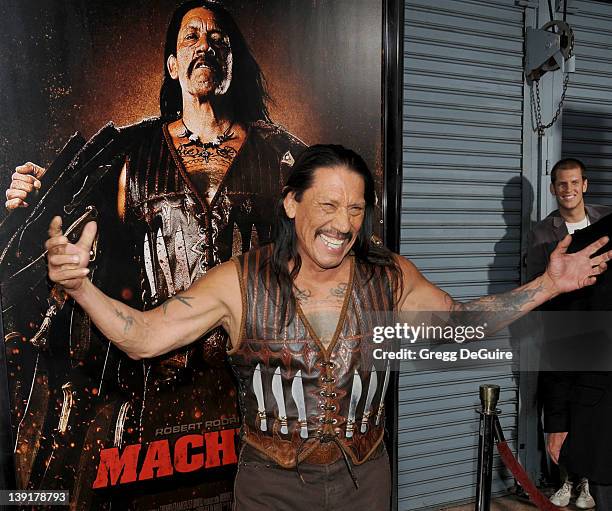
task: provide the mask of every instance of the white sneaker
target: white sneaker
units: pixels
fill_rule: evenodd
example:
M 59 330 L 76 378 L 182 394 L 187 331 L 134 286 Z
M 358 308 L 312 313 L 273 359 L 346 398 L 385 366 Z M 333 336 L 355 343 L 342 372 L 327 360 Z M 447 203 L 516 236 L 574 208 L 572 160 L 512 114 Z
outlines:
M 589 491 L 589 484 L 587 479 L 583 478 L 578 485 L 579 495 L 576 501 L 576 506 L 581 509 L 589 509 L 595 507 L 595 502 Z
M 568 506 L 570 499 L 573 485 L 571 481 L 566 480 L 562 486 L 549 498 L 550 502 L 557 506 L 562 507 Z

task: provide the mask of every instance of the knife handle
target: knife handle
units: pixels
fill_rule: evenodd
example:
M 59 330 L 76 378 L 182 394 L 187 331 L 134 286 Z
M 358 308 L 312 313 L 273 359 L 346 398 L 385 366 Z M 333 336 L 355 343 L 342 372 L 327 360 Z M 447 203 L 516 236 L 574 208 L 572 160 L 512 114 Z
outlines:
M 362 434 L 366 432 L 370 415 L 371 415 L 371 411 L 369 411 L 364 413 L 361 423 L 361 426 L 360 431 Z
M 265 411 L 258 411 L 257 414 L 260 420 L 260 430 L 264 432 L 268 431 L 267 430 L 267 426 L 266 415 Z
M 285 416 L 279 416 L 279 419 L 281 426 L 280 430 L 282 434 L 287 435 L 288 433 L 288 426 L 287 417 Z
M 381 403 L 379 407 L 375 424 L 378 426 L 380 422 L 384 408 L 384 403 Z
M 307 421 L 305 420 L 297 420 L 298 424 L 300 427 L 300 437 L 303 439 L 307 439 L 308 437 Z
M 346 432 L 345 434 L 346 438 L 352 438 L 355 421 L 352 419 L 348 419 L 347 421 Z

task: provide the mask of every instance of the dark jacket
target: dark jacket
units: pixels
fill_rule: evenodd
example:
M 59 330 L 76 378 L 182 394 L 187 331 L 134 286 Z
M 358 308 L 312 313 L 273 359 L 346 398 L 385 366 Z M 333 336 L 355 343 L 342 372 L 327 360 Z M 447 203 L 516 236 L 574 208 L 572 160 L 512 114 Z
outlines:
M 544 219 L 537 223 L 529 234 L 527 244 L 528 248 L 526 262 L 527 271 L 526 272 L 528 281 L 540 275 L 545 271 L 549 258 L 557 243 L 565 237 L 568 233 L 566 225 L 558 210 L 555 210 Z M 612 213 L 612 207 L 600 205 L 585 205 L 586 211 L 592 225 L 593 224 L 608 214 Z
M 612 484 L 612 436 L 608 433 L 612 422 L 612 372 L 559 372 L 550 371 L 541 373 L 539 390 L 544 408 L 544 428 L 546 432 L 569 432 L 562 449 L 562 462 L 573 472 L 600 484 Z M 530 234 L 527 258 L 527 275 L 531 279 L 544 272 L 550 255 L 557 243 L 567 235 L 567 229 L 563 219 L 556 210 L 545 219 L 538 223 Z M 612 306 L 612 277 L 608 274 L 603 274 L 595 285 L 557 298 L 547 305 L 547 310 L 610 310 Z M 592 225 L 575 233 L 568 252 L 576 252 L 602 236 L 612 234 L 612 216 L 602 218 L 612 212 L 612 208 L 604 206 L 585 206 Z M 556 356 L 560 349 L 559 339 L 551 339 L 550 331 L 560 331 L 558 322 L 560 318 L 557 314 L 554 318 L 556 324 L 546 329 L 548 346 Z M 586 349 L 591 339 L 572 339 L 573 349 Z M 597 349 L 591 356 L 602 356 Z M 576 320 L 576 315 L 571 315 L 571 321 Z

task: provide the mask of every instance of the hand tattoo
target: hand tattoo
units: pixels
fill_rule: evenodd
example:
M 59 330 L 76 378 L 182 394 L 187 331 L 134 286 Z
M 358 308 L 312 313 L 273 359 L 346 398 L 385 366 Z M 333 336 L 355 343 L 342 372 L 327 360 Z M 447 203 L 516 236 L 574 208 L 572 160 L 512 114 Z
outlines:
M 162 304 L 162 306 L 164 314 L 165 314 L 169 305 L 172 301 L 177 301 L 189 307 L 190 308 L 192 308 L 192 306 L 188 301 L 193 299 L 193 297 L 180 295 L 175 295 Z
M 134 322 L 134 318 L 133 317 L 129 315 L 125 315 L 119 310 L 115 309 L 115 312 L 118 317 L 124 321 L 124 325 L 123 332 L 124 335 L 128 333 L 132 326 Z

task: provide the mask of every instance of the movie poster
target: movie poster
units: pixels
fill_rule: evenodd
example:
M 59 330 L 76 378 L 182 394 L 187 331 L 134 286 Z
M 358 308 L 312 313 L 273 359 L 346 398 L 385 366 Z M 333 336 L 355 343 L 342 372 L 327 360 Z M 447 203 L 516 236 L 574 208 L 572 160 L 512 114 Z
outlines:
M 3 216 L 0 245 L 3 317 L 17 483 L 20 488 L 69 491 L 72 509 L 231 510 L 233 481 L 239 449 L 240 412 L 233 377 L 224 358 L 226 338 L 219 328 L 189 347 L 149 360 L 132 360 L 114 348 L 65 294 L 47 283 L 43 243 L 50 218 L 62 215 L 64 231 L 76 240 L 89 219 L 98 221 L 98 234 L 91 253 L 91 279 L 108 294 L 142 310 L 162 304 L 215 265 L 269 240 L 275 196 L 303 146 L 318 143 L 339 143 L 358 151 L 372 168 L 382 191 L 382 4 L 372 0 L 234 0 L 195 3 L 177 18 L 176 32 L 167 35 L 173 14 L 182 2 L 130 0 L 8 1 L 0 7 L 0 113 L 0 186 L 8 188 L 15 168 L 29 161 L 42 186 L 23 199 L 28 205 Z M 192 32 L 186 20 L 197 7 L 206 33 L 200 49 L 187 52 Z M 189 88 L 201 74 L 211 109 L 187 106 L 184 100 L 200 93 Z M 216 134 L 206 139 L 194 133 L 201 129 Z

